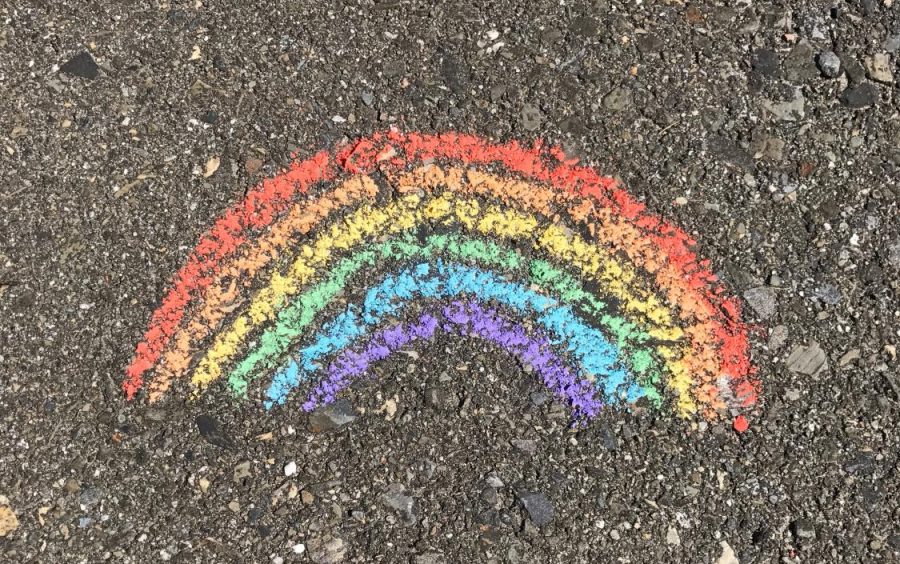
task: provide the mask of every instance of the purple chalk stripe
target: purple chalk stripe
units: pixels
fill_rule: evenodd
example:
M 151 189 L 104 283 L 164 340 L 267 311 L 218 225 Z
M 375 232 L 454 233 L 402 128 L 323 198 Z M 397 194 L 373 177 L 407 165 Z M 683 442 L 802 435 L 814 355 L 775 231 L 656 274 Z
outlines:
M 532 331 L 532 335 L 520 324 L 509 320 L 494 309 L 486 309 L 475 301 L 455 302 L 441 309 L 440 314 L 425 313 L 413 324 L 401 324 L 384 329 L 374 334 L 365 346 L 343 352 L 328 366 L 326 378 L 322 379 L 311 392 L 303 407 L 304 411 L 311 411 L 321 404 L 331 403 L 340 391 L 349 385 L 353 379 L 365 374 L 373 363 L 383 360 L 398 350 L 417 340 L 431 340 L 439 330 L 450 334 L 476 336 L 501 347 L 532 367 L 551 391 L 572 406 L 575 416 L 591 418 L 599 412 L 604 403 L 596 397 L 596 387 L 588 379 L 578 376 L 554 353 L 546 336 L 539 330 Z

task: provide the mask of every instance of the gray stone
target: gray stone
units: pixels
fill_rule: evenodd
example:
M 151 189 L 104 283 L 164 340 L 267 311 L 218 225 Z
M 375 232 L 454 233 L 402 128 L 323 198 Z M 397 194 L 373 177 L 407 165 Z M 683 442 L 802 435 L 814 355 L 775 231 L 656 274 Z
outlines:
M 498 477 L 494 475 L 490 475 L 485 479 L 485 483 L 492 487 L 497 488 L 501 488 L 505 485 L 503 481 Z
M 106 496 L 106 490 L 96 487 L 87 487 L 80 491 L 79 503 L 83 509 L 89 509 L 101 502 Z
M 551 398 L 546 392 L 542 391 L 536 391 L 529 394 L 531 402 L 534 407 L 540 407 L 544 405 L 549 402 Z
M 787 341 L 789 334 L 788 328 L 783 325 L 775 326 L 770 333 L 768 344 L 769 349 L 773 351 L 779 350 Z
M 442 554 L 433 552 L 428 553 L 420 554 L 416 556 L 414 560 L 415 564 L 442 564 L 447 561 Z
M 786 361 L 787 369 L 793 372 L 811 376 L 815 375 L 823 369 L 827 367 L 827 358 L 824 352 L 815 341 L 808 346 L 803 346 L 799 345 L 794 348 Z
M 867 16 L 872 16 L 877 14 L 879 10 L 879 6 L 880 0 L 861 0 L 860 3 L 862 7 L 863 14 Z
M 365 105 L 371 107 L 374 103 L 375 96 L 373 92 L 369 90 L 365 90 L 360 93 L 360 97 Z
M 883 44 L 883 47 L 887 52 L 892 54 L 900 50 L 900 33 L 888 35 Z
M 233 481 L 238 482 L 249 477 L 252 475 L 251 470 L 251 465 L 250 461 L 244 461 L 234 466 L 233 477 Z
M 629 89 L 622 87 L 617 87 L 610 92 L 604 97 L 602 102 L 604 107 L 608 110 L 616 112 L 624 110 L 632 105 L 632 96 Z
M 532 440 L 524 439 L 514 439 L 510 441 L 513 446 L 518 449 L 529 454 L 535 453 L 537 449 L 537 445 L 536 441 Z
M 317 564 L 336 564 L 343 561 L 346 555 L 347 547 L 342 538 L 327 535 L 326 536 L 312 539 L 307 543 L 311 560 Z
M 832 51 L 825 51 L 820 53 L 817 59 L 817 63 L 820 70 L 825 77 L 832 78 L 839 76 L 841 69 L 841 62 L 839 57 Z
M 553 503 L 542 493 L 526 493 L 519 496 L 522 503 L 528 513 L 531 520 L 536 526 L 540 527 L 548 524 L 555 518 L 555 513 Z
M 754 134 L 750 147 L 754 158 L 760 159 L 760 158 L 776 162 L 783 160 L 783 151 L 785 144 L 783 140 L 773 136 L 765 134 Z
M 842 300 L 842 294 L 839 288 L 835 285 L 826 283 L 815 288 L 812 293 L 813 297 L 828 305 L 837 305 Z
M 900 241 L 898 241 L 889 246 L 887 258 L 889 264 L 895 268 L 900 268 Z
M 481 492 L 481 499 L 490 506 L 494 506 L 498 503 L 499 497 L 498 489 L 487 485 Z
M 405 488 L 402 484 L 397 483 L 389 485 L 388 491 L 381 496 L 382 503 L 399 514 L 406 526 L 415 524 L 418 518 L 416 504 L 414 498 L 406 494 Z
M 765 320 L 773 316 L 777 310 L 776 292 L 773 288 L 766 286 L 759 286 L 761 287 L 752 288 L 744 292 L 743 296 L 752 309 L 756 312 L 760 319 Z
M 772 114 L 778 119 L 782 121 L 796 121 L 805 117 L 805 100 L 800 89 L 795 87 L 791 100 L 778 102 L 767 99 L 762 99 L 762 104 L 765 110 Z
M 309 425 L 312 432 L 321 432 L 336 429 L 346 425 L 354 421 L 358 417 L 348 399 L 339 399 L 327 405 L 318 408 L 310 415 Z
M 677 528 L 673 526 L 669 526 L 667 531 L 666 538 L 666 543 L 671 546 L 679 546 L 681 543 L 680 537 L 678 533 Z
M 637 48 L 644 54 L 653 53 L 661 51 L 665 45 L 661 38 L 658 35 L 650 33 L 642 34 L 637 36 L 636 41 Z
M 818 74 L 815 58 L 815 53 L 810 44 L 806 41 L 800 41 L 791 51 L 784 61 L 785 77 L 792 82 L 804 82 L 816 78 Z
M 797 519 L 791 525 L 791 529 L 793 533 L 797 538 L 807 540 L 816 539 L 816 533 L 814 525 L 808 519 Z
M 455 408 L 458 403 L 458 399 L 455 394 L 439 387 L 430 387 L 426 389 L 425 396 L 425 402 L 427 406 L 437 410 L 446 410 Z
M 877 53 L 872 56 L 865 59 L 865 64 L 869 78 L 875 81 L 889 84 L 893 83 L 893 75 L 891 65 L 890 56 L 886 53 Z
M 521 126 L 527 131 L 534 131 L 540 128 L 544 116 L 538 107 L 530 104 L 526 104 L 521 111 L 520 120 Z
M 615 434 L 607 423 L 600 424 L 599 432 L 601 436 L 601 442 L 606 449 L 610 451 L 615 451 L 618 447 L 617 438 Z

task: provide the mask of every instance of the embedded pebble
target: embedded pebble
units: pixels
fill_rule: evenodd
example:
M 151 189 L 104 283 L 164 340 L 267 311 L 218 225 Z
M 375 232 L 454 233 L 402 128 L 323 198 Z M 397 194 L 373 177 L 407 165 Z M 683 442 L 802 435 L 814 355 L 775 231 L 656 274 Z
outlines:
M 773 288 L 765 286 L 755 287 L 744 292 L 743 296 L 746 301 L 762 320 L 770 319 L 777 311 L 776 294 Z
M 835 78 L 840 75 L 841 67 L 841 62 L 839 57 L 832 51 L 825 51 L 820 53 L 817 59 L 818 66 L 824 76 L 830 78 Z
M 849 87 L 841 94 L 841 101 L 847 106 L 854 109 L 862 109 L 873 105 L 877 103 L 879 97 L 879 93 L 876 86 L 869 82 L 865 82 L 858 85 Z
M 0 505 L 0 537 L 5 537 L 15 531 L 19 526 L 18 518 L 12 508 L 6 505 Z
M 555 513 L 553 503 L 542 493 L 526 493 L 519 496 L 521 501 L 534 525 L 541 527 L 550 523 L 555 518 Z
M 872 56 L 865 59 L 865 65 L 870 78 L 875 81 L 889 84 L 893 82 L 893 75 L 890 57 L 887 53 L 877 53 Z
M 827 358 L 824 351 L 819 347 L 818 343 L 814 342 L 807 346 L 799 345 L 795 347 L 789 356 L 786 361 L 786 366 L 790 371 L 810 376 L 814 376 L 827 367 Z

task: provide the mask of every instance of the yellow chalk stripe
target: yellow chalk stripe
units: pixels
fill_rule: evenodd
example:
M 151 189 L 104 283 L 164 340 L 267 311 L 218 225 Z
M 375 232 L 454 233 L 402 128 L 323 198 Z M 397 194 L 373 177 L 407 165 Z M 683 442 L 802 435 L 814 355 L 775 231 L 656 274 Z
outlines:
M 603 288 L 618 299 L 624 310 L 632 317 L 645 317 L 649 323 L 647 330 L 654 338 L 672 341 L 679 339 L 683 334 L 681 329 L 672 325 L 669 311 L 653 296 L 645 299 L 631 287 L 637 280 L 630 265 L 621 266 L 602 249 L 592 246 L 575 234 L 570 235 L 557 226 L 550 226 L 538 232 L 538 220 L 531 215 L 494 205 L 488 206 L 484 211 L 479 201 L 446 194 L 425 200 L 416 194 L 401 197 L 379 209 L 365 204 L 341 221 L 320 233 L 314 242 L 302 246 L 286 274 L 274 273 L 268 286 L 255 296 L 246 312 L 239 317 L 226 332 L 219 334 L 194 373 L 192 383 L 197 386 L 205 386 L 222 375 L 224 365 L 230 361 L 242 346 L 247 335 L 260 325 L 272 319 L 287 300 L 313 279 L 318 268 L 326 265 L 334 256 L 334 251 L 350 249 L 369 237 L 394 234 L 408 230 L 425 221 L 438 221 L 449 224 L 457 223 L 469 231 L 476 230 L 486 235 L 511 239 L 536 237 L 537 244 L 561 262 L 572 264 L 586 275 L 596 278 Z M 679 347 L 659 346 L 659 350 L 673 374 L 668 385 L 679 394 L 679 410 L 692 413 L 697 409 L 690 397 L 691 376 L 680 369 Z

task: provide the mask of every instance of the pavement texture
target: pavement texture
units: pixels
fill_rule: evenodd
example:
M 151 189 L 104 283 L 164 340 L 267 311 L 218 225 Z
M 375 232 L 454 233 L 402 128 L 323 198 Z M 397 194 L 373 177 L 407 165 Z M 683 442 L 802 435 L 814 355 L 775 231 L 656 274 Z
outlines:
M 890 0 L 716 3 L 510 0 L 461 2 L 387 1 L 235 3 L 210 1 L 133 3 L 65 1 L 6 3 L 0 11 L 0 558 L 9 562 L 639 562 L 886 562 L 900 559 L 898 440 L 900 313 L 900 103 L 900 6 Z M 349 387 L 328 408 L 266 410 L 215 391 L 192 401 L 185 387 L 151 405 L 143 395 L 127 402 L 120 384 L 151 315 L 199 237 L 254 185 L 300 158 L 393 127 L 403 131 L 461 131 L 500 141 L 544 139 L 583 163 L 620 179 L 632 195 L 697 238 L 697 250 L 744 305 L 763 394 L 744 433 L 729 422 L 679 418 L 650 408 L 607 408 L 587 426 L 571 427 L 568 407 L 550 398 L 516 359 L 474 339 L 444 338 L 376 366 L 377 380 Z

